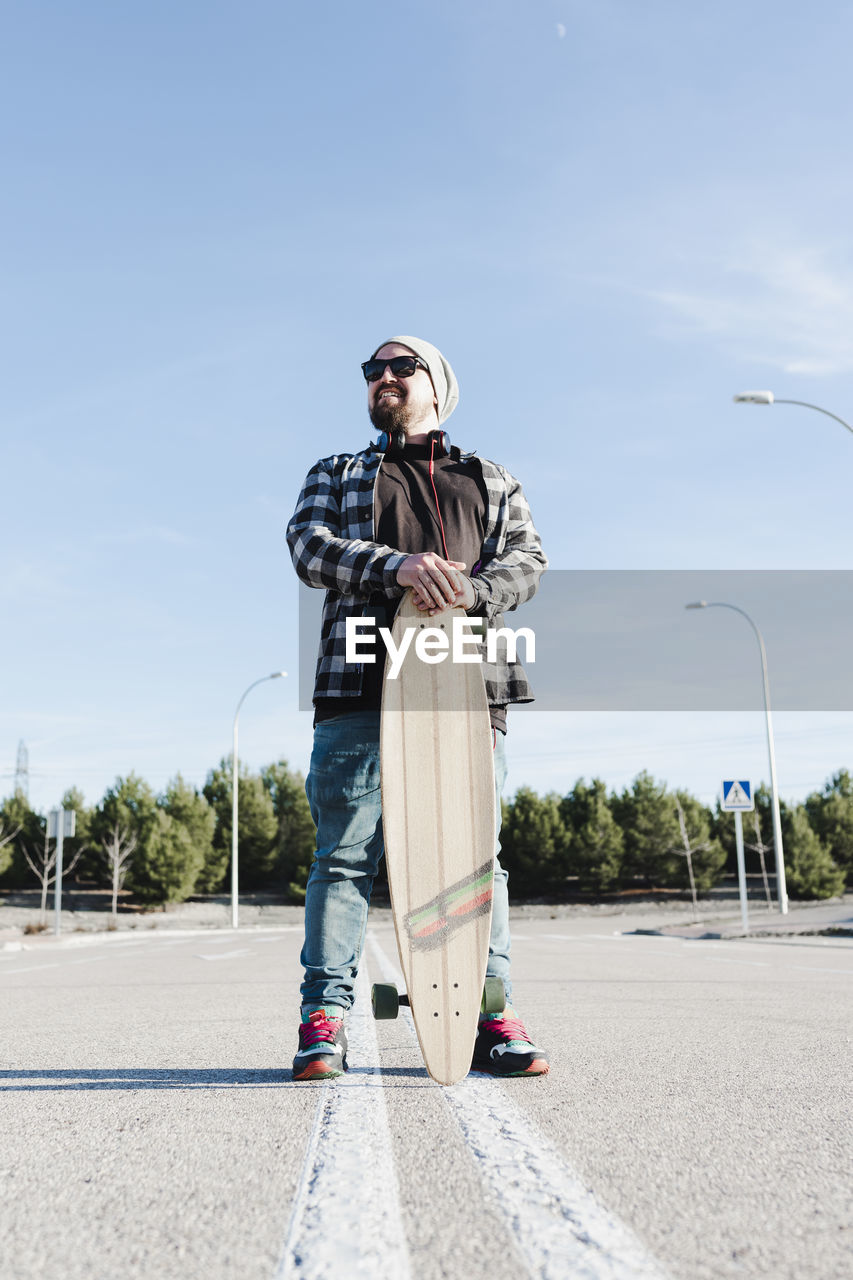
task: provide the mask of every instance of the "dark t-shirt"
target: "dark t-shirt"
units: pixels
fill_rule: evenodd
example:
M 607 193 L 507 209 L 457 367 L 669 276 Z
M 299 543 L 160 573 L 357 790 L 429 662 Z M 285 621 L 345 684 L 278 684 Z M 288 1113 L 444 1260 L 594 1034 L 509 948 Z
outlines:
M 449 457 L 434 458 L 432 477 L 430 473 L 430 444 L 407 444 L 402 453 L 384 458 L 377 477 L 374 493 L 374 524 L 376 541 L 408 554 L 433 552 L 445 558 L 463 562 L 470 576 L 476 567 L 481 554 L 488 498 L 481 470 L 476 460 L 461 461 L 458 449 L 452 449 Z M 380 709 L 384 664 L 381 645 L 375 663 L 365 663 L 362 691 L 358 697 L 316 699 L 314 723 L 352 711 Z M 369 600 L 369 612 L 377 617 L 377 625 L 391 627 L 398 602 L 378 593 Z M 506 732 L 506 707 L 490 707 L 492 726 Z

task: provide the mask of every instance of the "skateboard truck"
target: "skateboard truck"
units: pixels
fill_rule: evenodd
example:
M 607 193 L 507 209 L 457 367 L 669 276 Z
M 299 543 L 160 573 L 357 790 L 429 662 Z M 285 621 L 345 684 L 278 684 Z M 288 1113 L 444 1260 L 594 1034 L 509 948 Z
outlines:
M 373 1015 L 375 1020 L 389 1020 L 397 1018 L 400 1006 L 411 1007 L 408 993 L 399 993 L 395 983 L 377 983 L 372 985 L 371 1000 Z M 503 980 L 496 977 L 486 977 L 481 1002 L 481 1013 L 494 1014 L 502 1012 L 506 1005 L 506 994 Z

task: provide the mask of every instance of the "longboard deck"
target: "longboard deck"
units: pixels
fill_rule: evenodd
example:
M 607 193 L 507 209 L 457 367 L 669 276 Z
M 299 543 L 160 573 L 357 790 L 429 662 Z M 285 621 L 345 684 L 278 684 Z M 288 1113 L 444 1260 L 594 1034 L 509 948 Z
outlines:
M 453 662 L 449 655 L 440 663 L 428 664 L 415 655 L 413 639 L 396 680 L 389 677 L 390 662 L 386 662 L 381 719 L 381 786 L 385 855 L 398 948 L 420 1046 L 429 1074 L 441 1084 L 453 1084 L 469 1073 L 487 962 L 491 921 L 496 822 L 492 736 L 481 664 Z M 398 648 L 405 628 L 442 627 L 452 643 L 452 618 L 466 616 L 461 609 L 449 610 L 433 618 L 419 612 L 409 591 L 400 605 L 391 633 Z

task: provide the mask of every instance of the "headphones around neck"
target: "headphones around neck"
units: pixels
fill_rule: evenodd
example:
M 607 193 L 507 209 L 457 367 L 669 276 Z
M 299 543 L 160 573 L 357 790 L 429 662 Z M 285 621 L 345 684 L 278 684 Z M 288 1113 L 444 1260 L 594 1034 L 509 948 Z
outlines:
M 404 430 L 400 429 L 390 433 L 382 431 L 373 447 L 388 457 L 400 456 L 403 452 L 406 442 L 406 434 Z M 449 433 L 439 429 L 431 431 L 428 437 L 428 442 L 432 447 L 432 457 L 444 457 L 449 456 L 451 450 Z

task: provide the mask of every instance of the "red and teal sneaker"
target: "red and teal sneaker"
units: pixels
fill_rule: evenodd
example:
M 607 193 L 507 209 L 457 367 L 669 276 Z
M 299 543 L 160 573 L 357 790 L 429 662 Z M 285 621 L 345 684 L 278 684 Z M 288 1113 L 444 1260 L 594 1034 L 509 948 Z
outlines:
M 293 1060 L 293 1081 L 325 1080 L 339 1076 L 346 1070 L 347 1039 L 344 1031 L 343 1012 L 339 1007 L 327 1007 L 303 1013 L 299 1033 L 299 1048 Z
M 511 1008 L 507 1007 L 500 1015 L 480 1019 L 471 1068 L 497 1076 L 540 1076 L 548 1073 L 550 1066 L 548 1056 L 533 1044 L 522 1023 Z

